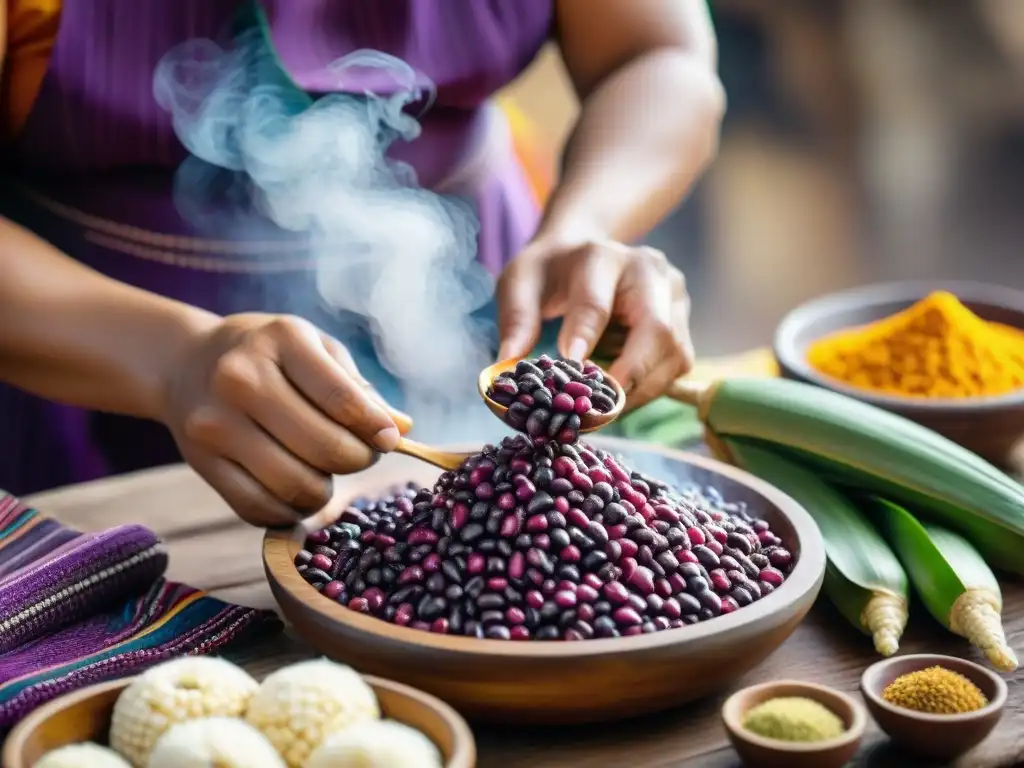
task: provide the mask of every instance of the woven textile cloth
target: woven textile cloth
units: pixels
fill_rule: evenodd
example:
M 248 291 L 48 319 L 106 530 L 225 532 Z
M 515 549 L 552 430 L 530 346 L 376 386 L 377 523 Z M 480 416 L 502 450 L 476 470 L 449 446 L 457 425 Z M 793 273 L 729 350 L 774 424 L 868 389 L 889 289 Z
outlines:
M 155 533 L 139 525 L 120 526 L 100 533 L 83 533 L 67 528 L 0 491 L 0 731 L 6 731 L 35 707 L 77 688 L 138 673 L 158 663 L 177 656 L 221 653 L 238 640 L 281 627 L 274 614 L 225 603 L 190 587 L 163 579 L 168 559 Z

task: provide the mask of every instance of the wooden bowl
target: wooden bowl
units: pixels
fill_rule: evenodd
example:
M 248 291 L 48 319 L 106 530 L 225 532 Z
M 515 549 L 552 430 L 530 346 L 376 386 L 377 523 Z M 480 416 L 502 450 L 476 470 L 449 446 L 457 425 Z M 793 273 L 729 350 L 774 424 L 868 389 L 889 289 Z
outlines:
M 3 746 L 3 768 L 30 768 L 45 754 L 62 746 L 88 741 L 106 744 L 114 705 L 121 692 L 134 678 L 128 678 L 87 687 L 56 699 L 35 710 L 21 721 L 10 734 Z M 363 676 L 377 695 L 384 716 L 419 730 L 432 740 L 442 753 L 446 768 L 474 768 L 476 761 L 475 741 L 466 722 L 450 707 L 434 697 L 401 684 L 375 677 Z
M 752 513 L 765 518 L 797 557 L 796 565 L 785 585 L 750 606 L 696 625 L 634 637 L 566 642 L 514 642 L 441 635 L 398 626 L 350 610 L 321 596 L 296 570 L 292 560 L 302 546 L 307 530 L 269 531 L 264 540 L 264 565 L 273 593 L 283 613 L 300 635 L 320 652 L 373 674 L 384 674 L 440 696 L 472 719 L 514 723 L 556 723 L 616 720 L 692 701 L 721 689 L 759 663 L 789 636 L 814 602 L 823 578 L 825 559 L 822 538 L 812 518 L 794 500 L 755 477 L 711 459 L 625 441 L 598 439 L 593 444 L 624 455 L 633 467 L 670 482 L 716 486 L 727 500 L 745 501 Z M 338 493 L 343 501 L 359 496 L 374 497 L 410 480 L 429 486 L 439 474 L 434 469 L 392 454 L 364 473 L 339 482 Z
M 798 307 L 785 317 L 776 330 L 773 348 L 783 376 L 821 386 L 901 415 L 932 429 L 1000 466 L 1006 467 L 1015 464 L 1015 451 L 1024 436 L 1024 389 L 1002 396 L 961 399 L 932 399 L 878 395 L 845 385 L 818 372 L 807 361 L 807 350 L 818 339 L 842 330 L 875 322 L 905 309 L 936 290 L 949 291 L 981 318 L 1024 330 L 1024 293 L 1006 288 L 967 282 L 904 282 L 869 286 L 823 297 Z
M 862 705 L 846 694 L 825 686 L 792 680 L 770 682 L 745 688 L 733 694 L 723 705 L 721 715 L 730 741 L 746 765 L 752 768 L 841 768 L 856 754 L 866 726 L 867 716 Z M 743 723 L 748 712 L 754 707 L 766 701 L 782 697 L 802 697 L 816 701 L 834 713 L 842 720 L 846 730 L 837 738 L 815 743 L 789 742 L 763 737 L 744 728 Z
M 992 731 L 1001 717 L 1008 693 L 1007 685 L 998 675 L 982 666 L 960 658 L 941 655 L 920 654 L 894 657 L 877 662 L 864 671 L 861 680 L 861 690 L 871 714 L 882 730 L 904 750 L 926 757 L 943 761 L 952 760 L 981 743 Z M 979 688 L 989 701 L 987 706 L 974 712 L 954 715 L 925 714 L 892 705 L 882 699 L 882 693 L 887 686 L 899 676 L 933 666 L 941 666 L 965 676 Z

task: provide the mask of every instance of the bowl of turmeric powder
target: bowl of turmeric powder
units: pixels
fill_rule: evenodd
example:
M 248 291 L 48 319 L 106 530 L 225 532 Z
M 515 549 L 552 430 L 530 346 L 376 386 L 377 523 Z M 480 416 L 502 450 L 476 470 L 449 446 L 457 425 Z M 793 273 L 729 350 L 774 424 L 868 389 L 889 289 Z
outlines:
M 1018 465 L 1024 429 L 1024 291 L 969 282 L 877 284 L 819 298 L 795 309 L 784 318 L 776 332 L 773 349 L 783 376 L 821 386 L 901 415 L 938 432 L 1002 467 Z

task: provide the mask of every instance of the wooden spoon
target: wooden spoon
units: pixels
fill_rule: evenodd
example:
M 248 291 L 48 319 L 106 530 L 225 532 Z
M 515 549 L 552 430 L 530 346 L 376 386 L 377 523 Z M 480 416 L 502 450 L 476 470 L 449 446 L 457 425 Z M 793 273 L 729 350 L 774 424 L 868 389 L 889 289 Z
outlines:
M 402 437 L 394 452 L 412 457 L 446 470 L 457 470 L 470 454 L 444 451 L 438 448 Z M 622 413 L 626 400 L 624 391 L 617 381 L 606 375 L 603 380 L 616 391 L 616 403 L 609 413 L 600 413 L 595 410 L 581 417 L 580 433 L 592 432 L 612 422 Z M 508 409 L 486 395 L 491 383 L 498 374 L 515 368 L 520 359 L 511 359 L 499 362 L 484 369 L 478 377 L 478 388 L 481 396 L 491 412 L 503 420 Z
M 626 396 L 620 384 L 608 375 L 604 373 L 604 382 L 610 386 L 616 393 L 616 400 L 612 410 L 607 413 L 601 413 L 593 409 L 588 413 L 581 416 L 580 433 L 588 433 L 598 430 L 617 419 L 623 411 L 626 401 Z M 501 373 L 514 370 L 521 358 L 500 361 L 482 370 L 478 378 L 478 390 L 488 408 L 497 416 L 504 421 L 508 408 L 489 397 L 487 393 L 493 380 Z
M 448 452 L 432 446 L 414 441 L 403 437 L 399 442 L 394 452 L 412 457 L 446 470 L 457 470 L 472 453 L 464 453 Z

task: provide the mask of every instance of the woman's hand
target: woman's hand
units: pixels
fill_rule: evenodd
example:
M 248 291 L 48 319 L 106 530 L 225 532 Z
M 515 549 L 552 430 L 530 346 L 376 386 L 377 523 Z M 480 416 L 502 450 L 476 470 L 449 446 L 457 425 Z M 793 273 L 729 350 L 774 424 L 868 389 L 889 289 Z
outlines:
M 682 273 L 673 267 L 661 252 L 647 247 L 634 247 L 607 240 L 594 240 L 571 245 L 553 244 L 538 240 L 526 248 L 504 271 L 497 286 L 501 340 L 500 359 L 528 356 L 539 338 L 542 320 L 564 317 L 558 344 L 560 354 L 578 360 L 589 356 L 610 322 L 625 327 L 627 334 L 625 342 L 609 373 L 626 389 L 630 408 L 639 406 L 662 394 L 673 380 L 689 371 L 693 363 L 693 349 L 688 326 L 690 303 Z
M 188 463 L 223 496 L 241 518 L 257 526 L 287 525 L 326 506 L 333 494 L 331 475 L 356 472 L 372 465 L 380 453 L 394 449 L 400 437 L 411 425 L 407 417 L 389 408 L 360 375 L 347 349 L 306 321 L 293 317 L 242 313 L 224 319 L 198 335 L 177 360 L 168 382 L 164 418 Z

